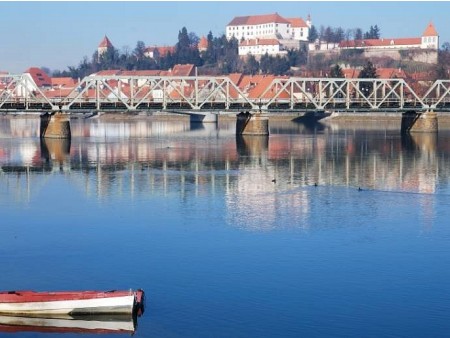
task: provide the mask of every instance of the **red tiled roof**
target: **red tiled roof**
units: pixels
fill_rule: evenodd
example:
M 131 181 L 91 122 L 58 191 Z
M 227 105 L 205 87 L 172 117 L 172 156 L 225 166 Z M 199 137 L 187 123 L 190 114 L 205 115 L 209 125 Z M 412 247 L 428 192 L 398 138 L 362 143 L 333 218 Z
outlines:
M 122 71 L 121 70 L 120 75 L 127 76 L 159 76 L 161 72 L 161 70 L 140 70 L 136 71 Z
M 77 82 L 76 80 L 69 77 L 59 77 L 61 78 L 52 77 L 51 80 L 51 85 L 54 87 L 58 87 L 73 88 L 76 86 Z
M 172 54 L 175 52 L 175 47 L 173 46 L 166 46 L 160 47 L 154 46 L 152 47 L 146 47 L 145 49 L 145 53 L 158 53 L 159 56 L 162 57 L 166 56 L 169 52 Z
M 45 92 L 45 96 L 48 98 L 52 98 L 67 97 L 73 90 L 73 88 L 62 88 L 60 89 L 52 89 Z
M 192 64 L 177 64 L 172 68 L 171 75 L 174 76 L 193 76 L 194 74 L 195 66 Z
M 360 71 L 360 70 L 352 68 L 348 68 L 350 69 L 342 69 L 342 72 L 345 78 L 354 79 L 359 77 Z
M 287 18 L 287 20 L 291 23 L 291 27 L 308 27 L 304 20 L 301 18 Z
M 385 39 L 375 39 L 353 40 L 345 40 L 340 42 L 339 45 L 340 48 L 365 48 L 385 46 L 391 46 L 414 45 L 421 45 L 421 38 L 403 38 L 389 39 L 383 38 Z
M 101 42 L 100 43 L 98 47 L 103 47 L 110 48 L 114 46 L 112 44 L 106 35 L 105 36 Z
M 426 37 L 433 36 L 438 36 L 438 34 L 432 22 L 430 22 L 426 28 L 422 36 Z
M 25 71 L 25 73 L 29 73 L 38 87 L 46 87 L 44 86 L 51 87 L 51 85 L 52 85 L 50 77 L 43 71 L 40 68 L 36 67 L 31 67 Z
M 233 74 L 229 74 L 228 77 L 235 85 L 239 85 L 240 80 L 241 81 L 243 74 L 241 73 L 231 73 Z
M 102 70 L 98 72 L 92 75 L 96 76 L 111 76 L 118 75 L 122 72 L 119 70 Z
M 433 75 L 429 72 L 416 72 L 410 74 L 411 79 L 418 81 L 432 81 L 433 77 Z
M 160 56 L 163 57 L 165 56 L 170 52 L 172 55 L 175 51 L 175 47 L 173 46 L 166 46 L 162 47 L 157 47 L 157 49 L 159 53 Z
M 376 71 L 378 78 L 384 79 L 393 78 L 406 78 L 406 74 L 402 69 L 394 68 L 377 68 Z
M 267 45 L 280 45 L 279 41 L 276 39 L 249 39 L 247 40 L 241 41 L 239 44 L 239 46 L 248 46 Z
M 269 23 L 282 23 L 289 24 L 290 22 L 282 17 L 277 13 L 272 14 L 248 16 L 235 17 L 228 25 L 229 26 L 252 25 L 257 25 Z

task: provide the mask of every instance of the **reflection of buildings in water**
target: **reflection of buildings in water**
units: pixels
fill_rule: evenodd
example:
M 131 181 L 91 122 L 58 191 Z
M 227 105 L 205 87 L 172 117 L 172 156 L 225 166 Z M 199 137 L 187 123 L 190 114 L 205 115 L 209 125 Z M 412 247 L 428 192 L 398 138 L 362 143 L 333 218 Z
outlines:
M 402 145 L 406 152 L 411 158 L 410 164 L 413 170 L 409 170 L 403 164 L 401 169 L 402 181 L 401 189 L 403 190 L 424 193 L 435 193 L 436 185 L 438 174 L 438 164 L 436 159 L 437 143 L 437 133 L 412 133 L 403 135 L 402 136 Z
M 309 209 L 309 197 L 304 191 L 286 193 L 286 182 L 280 182 L 276 167 L 268 159 L 269 138 L 265 136 L 236 136 L 237 150 L 240 156 L 239 167 L 239 174 L 234 181 L 227 186 L 226 198 L 228 221 L 231 225 L 252 230 L 269 230 L 275 228 L 282 227 L 286 224 L 297 224 L 302 227 L 306 227 L 305 217 Z M 284 214 L 294 215 L 298 222 L 293 223 L 291 218 L 288 223 L 284 218 Z M 272 149 L 281 150 L 282 145 L 280 144 Z
M 135 138 L 156 136 L 176 133 L 185 132 L 190 130 L 189 123 L 184 121 L 175 122 L 161 121 L 147 121 L 143 120 L 139 121 L 111 121 L 93 120 L 86 124 L 84 123 L 73 123 L 76 121 L 72 121 L 72 135 L 75 136 L 102 138 Z
M 26 166 L 32 165 L 35 161 L 38 156 L 38 148 L 35 142 L 26 140 L 28 141 L 19 143 L 18 146 L 11 149 L 10 150 L 8 161 L 11 164 L 18 164 Z
M 228 187 L 226 197 L 227 217 L 227 221 L 230 225 L 244 229 L 262 231 L 271 230 L 277 228 L 282 228 L 287 225 L 302 228 L 309 228 L 310 199 L 309 192 L 305 190 L 278 188 L 276 183 L 272 183 L 270 179 L 271 175 L 266 172 L 263 168 L 259 169 L 248 170 L 244 173 L 240 174 L 236 181 Z
M 444 183 L 450 175 L 446 159 L 450 150 L 447 140 L 448 136 L 439 135 L 439 144 L 435 137 L 414 133 L 406 143 L 397 132 L 355 130 L 333 133 L 328 130 L 318 134 L 272 134 L 269 138 L 245 137 L 239 139 L 235 137 L 233 128 L 227 129 L 225 135 L 208 127 L 176 133 L 166 137 L 114 137 L 100 141 L 82 137 L 80 133 L 91 130 L 89 121 L 75 121 L 74 126 L 81 132 L 72 138 L 70 157 L 66 159 L 65 146 L 55 151 L 48 146 L 48 159 L 53 159 L 55 163 L 46 163 L 43 149 L 40 154 L 39 138 L 29 139 L 0 140 L 0 161 L 2 168 L 6 165 L 31 166 L 35 171 L 52 172 L 51 166 L 59 165 L 61 159 L 68 165 L 72 182 L 85 184 L 86 193 L 98 196 L 112 196 L 116 194 L 150 193 L 156 189 L 167 191 L 181 188 L 185 192 L 206 193 L 223 188 L 226 192 L 230 222 L 255 228 L 260 224 L 267 227 L 282 226 L 279 222 L 283 220 L 280 210 L 294 207 L 300 226 L 306 226 L 310 203 L 307 192 L 295 191 L 299 187 L 310 186 L 316 183 L 320 185 L 341 185 L 381 190 L 434 193 L 439 176 Z M 106 135 L 148 135 L 151 124 L 146 121 L 139 127 L 113 128 L 113 132 L 106 131 Z M 190 185 L 196 186 L 193 190 L 185 189 Z M 254 210 L 248 216 L 245 210 Z M 101 121 L 91 121 L 97 125 Z M 276 184 L 271 182 L 275 178 Z
M 32 116 L 28 116 L 26 117 L 11 117 L 6 119 L 2 119 L 1 123 L 2 125 L 3 132 L 5 136 L 18 137 L 39 137 L 40 120 L 39 116 L 34 117 Z M 8 126 L 8 121 L 9 123 L 9 129 Z

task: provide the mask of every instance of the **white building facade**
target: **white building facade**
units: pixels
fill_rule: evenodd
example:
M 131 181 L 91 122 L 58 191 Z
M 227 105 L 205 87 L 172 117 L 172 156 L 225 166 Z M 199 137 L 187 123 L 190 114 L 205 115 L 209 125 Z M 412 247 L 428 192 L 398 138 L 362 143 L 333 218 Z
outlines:
M 256 38 L 258 39 L 251 39 L 242 41 L 239 45 L 239 49 L 238 50 L 239 56 L 246 56 L 248 55 L 261 56 L 267 53 L 267 54 L 272 56 L 276 55 L 285 54 L 288 52 L 283 49 L 280 43 L 277 39 L 262 39 Z

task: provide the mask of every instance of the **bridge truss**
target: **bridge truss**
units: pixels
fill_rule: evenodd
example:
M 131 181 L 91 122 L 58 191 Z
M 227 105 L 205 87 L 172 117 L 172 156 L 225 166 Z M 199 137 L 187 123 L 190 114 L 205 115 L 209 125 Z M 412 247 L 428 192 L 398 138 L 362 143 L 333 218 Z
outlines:
M 57 107 L 50 101 L 39 87 L 35 83 L 30 74 L 25 73 L 20 75 L 8 75 L 0 74 L 0 111 L 23 111 L 36 110 L 41 111 L 55 110 Z
M 70 112 L 77 111 L 200 111 L 255 111 L 259 110 L 276 111 L 294 111 L 317 110 L 342 111 L 392 111 L 442 109 L 450 111 L 450 80 L 439 80 L 433 83 L 423 96 L 419 96 L 404 79 L 354 79 L 332 78 L 275 78 L 259 95 L 251 91 L 255 84 L 249 83 L 246 88 L 240 88 L 226 76 L 217 77 L 201 76 L 194 77 L 180 76 L 87 76 L 66 97 L 48 98 L 48 91 L 38 88 L 29 74 L 21 75 L 0 75 L 0 111 L 38 111 L 61 110 Z

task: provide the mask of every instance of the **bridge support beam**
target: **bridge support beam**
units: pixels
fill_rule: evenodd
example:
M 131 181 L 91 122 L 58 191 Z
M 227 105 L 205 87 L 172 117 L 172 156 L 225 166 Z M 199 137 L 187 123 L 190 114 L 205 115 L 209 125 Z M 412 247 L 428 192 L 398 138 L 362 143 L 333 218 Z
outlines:
M 248 112 L 242 112 L 237 115 L 236 126 L 236 135 L 269 135 L 269 115 L 262 113 L 258 113 L 252 114 Z
M 416 112 L 413 111 L 402 114 L 402 118 L 401 131 L 402 133 L 413 132 L 421 132 L 434 133 L 438 132 L 438 123 L 437 114 L 432 111 L 428 111 L 424 113 Z
M 50 138 L 65 139 L 71 137 L 70 120 L 69 115 L 61 112 L 52 113 L 54 114 L 49 113 L 41 115 L 40 122 L 40 136 L 44 138 Z

